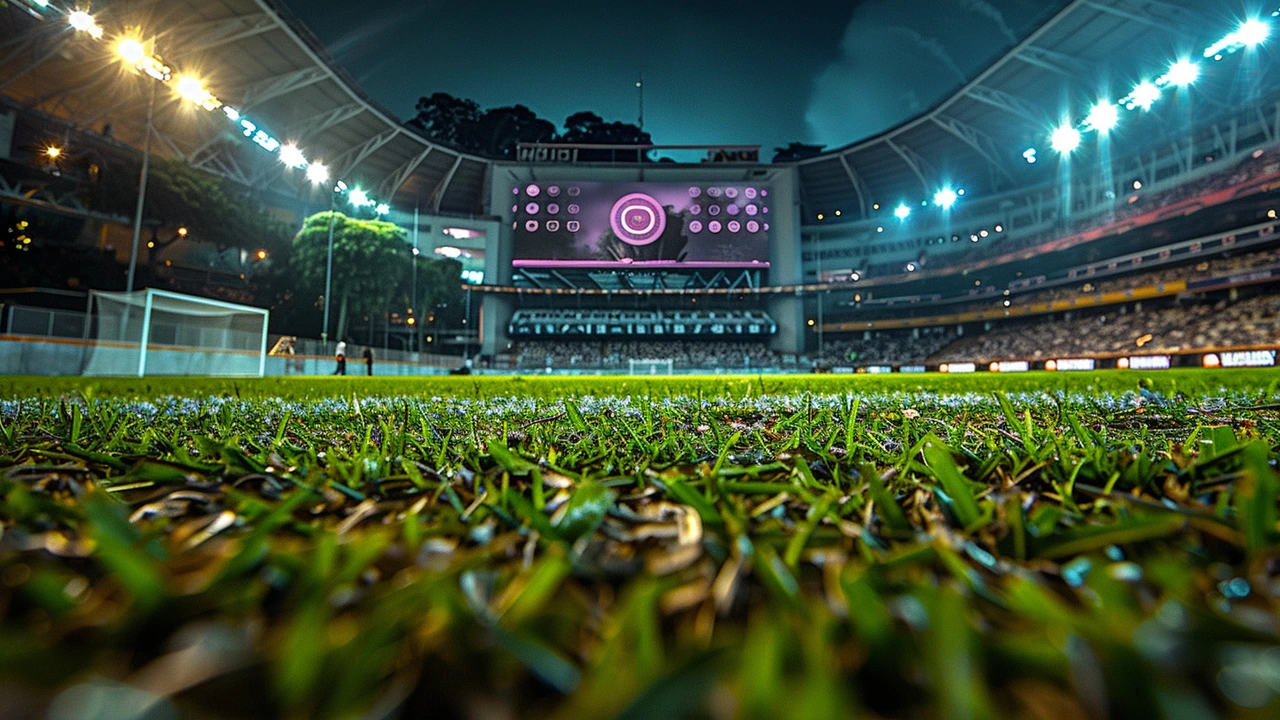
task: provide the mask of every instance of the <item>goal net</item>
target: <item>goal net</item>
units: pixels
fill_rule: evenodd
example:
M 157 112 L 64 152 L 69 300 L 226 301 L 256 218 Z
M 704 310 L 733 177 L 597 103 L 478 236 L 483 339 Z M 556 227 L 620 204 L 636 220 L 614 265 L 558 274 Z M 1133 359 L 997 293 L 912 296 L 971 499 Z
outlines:
M 143 291 L 110 293 L 94 291 L 91 295 L 93 342 L 84 370 L 85 375 L 147 376 L 152 375 L 223 376 L 262 376 L 265 372 L 269 310 L 147 288 Z
M 673 361 L 670 359 L 631 359 L 629 362 L 629 369 L 630 375 L 673 375 Z

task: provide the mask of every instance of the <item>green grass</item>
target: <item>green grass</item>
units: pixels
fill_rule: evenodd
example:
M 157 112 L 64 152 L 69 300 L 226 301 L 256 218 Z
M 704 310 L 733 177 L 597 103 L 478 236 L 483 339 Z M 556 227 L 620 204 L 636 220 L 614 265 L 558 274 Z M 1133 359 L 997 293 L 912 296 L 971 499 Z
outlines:
M 61 717 L 145 717 L 135 706 L 200 718 L 285 717 L 824 718 L 851 717 L 1271 717 L 1280 711 L 1280 527 L 1277 522 L 1280 403 L 1274 370 L 957 376 L 362 380 L 358 379 L 170 380 L 0 379 L 0 717 L 57 709 Z

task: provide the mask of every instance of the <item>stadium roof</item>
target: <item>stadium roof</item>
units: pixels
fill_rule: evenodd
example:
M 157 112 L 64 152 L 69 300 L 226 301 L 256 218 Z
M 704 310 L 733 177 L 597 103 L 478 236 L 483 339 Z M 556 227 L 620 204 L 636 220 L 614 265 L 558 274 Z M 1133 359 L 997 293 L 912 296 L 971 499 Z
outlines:
M 799 163 L 804 205 L 816 212 L 843 208 L 850 218 L 869 216 L 872 205 L 925 200 L 947 183 L 986 195 L 1044 180 L 1042 171 L 1032 176 L 1021 154 L 1026 147 L 1040 145 L 1072 101 L 1077 117 L 1113 70 L 1135 75 L 1109 77 L 1116 87 L 1126 89 L 1174 52 L 1195 53 L 1234 21 L 1227 7 L 1211 12 L 1203 0 L 1073 0 L 961 89 L 923 114 L 884 133 Z M 283 142 L 296 141 L 338 177 L 356 183 L 398 206 L 472 215 L 483 212 L 490 161 L 430 142 L 366 96 L 355 81 L 337 67 L 316 38 L 277 0 L 113 0 L 94 4 L 95 14 L 109 36 L 132 28 L 155 41 L 154 51 L 177 71 L 196 69 L 212 92 Z M 140 147 L 145 119 L 144 79 L 124 75 L 112 59 L 109 43 L 90 43 L 61 22 L 37 22 L 17 1 L 0 13 L 0 92 L 21 103 L 96 132 L 109 122 L 116 138 Z M 296 170 L 288 181 L 283 164 L 269 161 L 221 113 L 200 111 L 165 91 L 158 101 L 156 124 L 163 152 L 256 187 L 276 187 L 291 193 L 306 185 Z
M 1199 60 L 1201 50 L 1242 20 L 1222 6 L 1214 13 L 1206 0 L 1075 0 L 1064 5 L 1033 32 L 961 88 L 924 113 L 881 134 L 800 162 L 801 181 L 805 206 L 819 212 L 841 209 L 855 217 L 867 216 L 876 202 L 892 209 L 901 201 L 930 199 L 945 183 L 986 194 L 1016 188 L 1043 177 L 1042 171 L 1032 175 L 1021 153 L 1037 145 L 1044 154 L 1046 134 L 1072 109 L 1078 123 L 1092 102 L 1104 94 L 1109 79 L 1113 99 L 1122 96 L 1144 77 L 1138 73 L 1161 73 L 1176 53 Z
M 334 64 L 317 39 L 279 2 L 268 0 L 116 0 L 94 4 L 94 15 L 109 37 L 134 28 L 142 39 L 154 38 L 154 52 L 177 72 L 197 70 L 211 92 L 282 142 L 298 142 L 314 160 L 325 162 L 335 178 L 358 182 L 378 197 L 408 207 L 420 202 L 423 209 L 472 215 L 482 212 L 483 188 L 489 161 L 430 142 L 366 96 L 356 82 Z M 40 20 L 14 3 L 0 13 L 0 90 L 14 100 L 88 130 L 101 131 L 108 122 L 115 138 L 141 147 L 145 119 L 147 79 L 125 76 L 111 56 L 111 45 L 79 37 L 62 21 Z M 275 186 L 289 192 L 305 183 L 304 179 L 281 185 L 287 169 L 279 162 L 262 162 L 263 154 L 221 112 L 203 112 L 164 90 L 157 100 L 156 127 L 162 152 L 255 187 Z

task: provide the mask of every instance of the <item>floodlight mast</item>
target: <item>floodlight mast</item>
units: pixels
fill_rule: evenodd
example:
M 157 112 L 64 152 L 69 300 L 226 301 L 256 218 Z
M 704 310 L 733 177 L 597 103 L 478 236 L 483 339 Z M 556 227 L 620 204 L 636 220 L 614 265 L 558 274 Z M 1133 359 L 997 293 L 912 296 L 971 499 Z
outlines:
M 142 167 L 140 175 L 138 195 L 135 212 L 130 257 L 127 274 L 126 291 L 130 292 L 134 291 L 134 286 L 144 207 L 148 182 L 154 119 L 154 111 L 156 92 L 156 83 L 148 83 L 150 87 L 146 118 L 144 150 Z

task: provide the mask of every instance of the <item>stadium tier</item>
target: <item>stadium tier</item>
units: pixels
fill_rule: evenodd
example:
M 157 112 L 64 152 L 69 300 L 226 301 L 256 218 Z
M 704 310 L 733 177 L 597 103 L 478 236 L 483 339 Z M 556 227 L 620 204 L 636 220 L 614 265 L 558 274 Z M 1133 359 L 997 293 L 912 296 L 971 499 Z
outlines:
M 272 335 L 302 338 L 330 350 L 343 338 L 416 362 L 453 356 L 423 371 L 522 369 L 540 338 L 558 344 L 645 337 L 757 343 L 758 350 L 699 353 L 705 368 L 672 351 L 673 368 L 693 370 L 873 368 L 1051 358 L 1062 344 L 995 341 L 1038 336 L 1028 326 L 1080 329 L 1084 315 L 1108 318 L 1106 328 L 1062 349 L 1116 359 L 1168 325 L 1160 313 L 1186 311 L 1187 325 L 1164 338 L 1175 354 L 1272 345 L 1265 300 L 1280 284 L 1275 258 L 1280 167 L 1280 82 L 1267 69 L 1257 24 L 1246 33 L 1199 2 L 1070 2 L 1046 9 L 1036 29 L 926 112 L 873 136 L 833 150 L 811 149 L 762 162 L 758 147 L 525 143 L 499 158 L 454 149 L 373 102 L 284 3 L 266 0 L 173 0 L 147 14 L 166 39 L 139 46 L 122 10 L 88 13 L 65 4 L 21 1 L 0 10 L 0 31 L 18 48 L 0 61 L 0 194 L 15 238 L 4 247 L 1 289 L 44 288 L 64 295 L 10 295 L 5 331 L 27 343 L 69 335 L 88 291 L 152 288 L 272 309 Z M 262 205 L 263 217 L 283 221 L 284 244 L 242 232 L 219 238 L 216 217 L 191 231 L 163 199 L 134 219 L 128 179 L 143 149 L 224 182 L 220 192 Z M 342 256 L 319 274 L 288 271 L 295 249 L 286 239 L 307 217 L 331 208 L 389 225 L 394 247 L 373 263 Z M 606 352 L 546 352 L 554 371 L 565 358 L 584 357 L 610 371 L 655 353 L 626 345 Z M 352 305 L 342 262 L 382 273 L 359 287 L 386 287 L 380 306 Z M 420 267 L 424 258 L 451 260 L 464 291 L 439 292 L 441 277 Z M 147 120 L 147 92 L 166 85 L 178 100 Z M 1127 81 L 1099 96 L 1097 67 Z M 194 82 L 195 53 L 218 72 Z M 124 64 L 120 77 L 98 71 L 104 55 Z M 1219 333 L 1199 332 L 1203 314 L 1224 319 Z M 134 288 L 123 288 L 125 262 L 140 273 Z M 1236 308 L 1258 297 L 1258 311 Z

